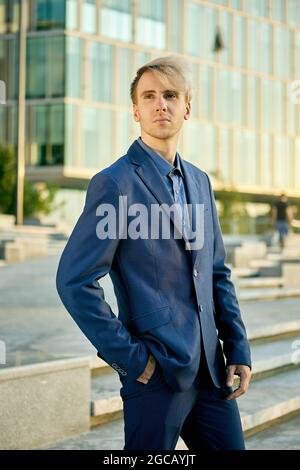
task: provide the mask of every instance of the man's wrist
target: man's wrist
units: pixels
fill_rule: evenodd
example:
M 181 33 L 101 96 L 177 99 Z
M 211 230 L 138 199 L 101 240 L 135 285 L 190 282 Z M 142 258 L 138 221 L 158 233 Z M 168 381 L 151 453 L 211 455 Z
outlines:
M 156 365 L 156 361 L 153 355 L 150 353 L 146 366 L 143 372 L 136 380 L 145 384 L 147 384 L 151 377 L 154 372 Z

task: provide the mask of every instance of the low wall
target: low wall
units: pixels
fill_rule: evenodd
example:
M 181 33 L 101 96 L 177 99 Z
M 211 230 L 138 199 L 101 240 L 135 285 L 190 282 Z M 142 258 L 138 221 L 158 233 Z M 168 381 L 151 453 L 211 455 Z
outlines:
M 33 449 L 89 430 L 90 422 L 90 357 L 47 362 L 43 363 L 0 370 L 0 449 Z

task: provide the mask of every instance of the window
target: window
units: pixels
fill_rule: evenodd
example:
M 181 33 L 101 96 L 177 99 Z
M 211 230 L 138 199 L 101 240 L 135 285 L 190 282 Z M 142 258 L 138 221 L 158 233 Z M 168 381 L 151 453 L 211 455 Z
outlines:
M 118 0 L 102 0 L 101 5 L 101 34 L 105 36 L 124 41 L 132 42 L 132 25 L 131 2 L 130 0 L 122 0 L 122 3 Z
M 291 185 L 291 161 L 289 147 L 289 141 L 287 137 L 281 136 L 275 136 L 274 141 L 274 183 L 275 187 L 283 191 Z
M 294 154 L 295 158 L 294 162 L 294 173 L 295 175 L 299 175 L 300 173 L 300 138 L 296 138 L 298 139 L 295 139 L 295 150 Z M 300 190 L 300 178 L 296 177 L 295 180 L 295 185 L 298 190 Z
M 166 2 L 163 0 L 139 0 L 137 3 L 137 14 L 136 37 L 136 42 L 139 44 L 160 49 L 164 49 L 166 46 L 166 31 L 165 16 Z
M 295 57 L 295 70 L 296 78 L 299 79 L 300 77 L 300 52 L 299 54 L 300 48 L 300 32 L 295 32 L 295 53 L 294 51 Z
M 229 13 L 224 11 L 220 11 L 220 30 L 222 37 L 224 45 L 224 48 L 219 52 L 221 62 L 226 64 L 230 64 L 232 62 L 231 58 L 232 42 L 232 14 Z
M 90 80 L 89 91 L 90 100 L 99 101 L 110 103 L 112 102 L 112 98 L 113 82 L 114 80 L 112 66 L 113 68 L 113 46 L 90 40 L 89 45 Z
M 27 97 L 30 98 L 35 97 L 35 98 L 47 96 L 47 70 L 46 66 L 48 62 L 47 57 L 47 44 L 48 38 L 42 37 L 29 37 L 27 44 L 27 80 L 26 84 L 27 92 Z
M 131 49 L 119 48 L 118 52 L 119 54 L 119 60 L 118 62 L 122 71 L 122 77 L 119 78 L 118 83 L 118 92 L 117 103 L 121 105 L 127 106 L 131 106 L 130 91 L 130 86 L 132 78 L 132 61 L 133 53 Z
M 66 28 L 69 29 L 75 30 L 78 26 L 77 13 L 77 0 L 66 0 Z
M 273 128 L 273 113 L 274 115 L 273 106 L 273 83 L 271 80 L 267 79 L 263 79 L 262 82 L 262 127 L 268 130 L 272 130 Z
M 284 105 L 285 102 L 284 97 L 284 92 L 283 83 L 277 80 L 273 82 L 273 126 L 274 130 L 278 132 L 282 132 L 285 131 L 284 126 L 285 126 Z
M 259 94 L 258 96 L 259 90 L 259 83 L 258 79 L 254 76 L 248 76 L 247 81 L 247 88 L 248 110 L 248 124 L 249 126 L 254 128 L 258 127 L 258 112 Z
M 6 54 L 6 49 L 7 41 L 5 40 L 0 39 L 0 80 L 4 81 L 6 84 L 7 80 L 7 72 L 6 59 L 7 61 Z
M 257 70 L 262 72 L 271 73 L 271 56 L 272 50 L 271 31 L 271 27 L 267 24 L 260 23 L 250 19 L 248 22 L 248 66 L 250 69 Z
M 244 2 L 244 11 L 248 12 L 250 14 L 257 16 L 267 16 L 268 14 L 268 1 L 266 0 L 249 0 Z
M 223 183 L 230 182 L 232 178 L 232 170 L 231 157 L 232 153 L 231 146 L 232 134 L 231 136 L 232 131 L 228 129 L 224 128 L 219 128 L 219 160 L 218 179 Z
M 79 98 L 82 97 L 82 39 L 75 37 L 67 36 L 66 39 L 66 94 L 67 96 Z
M 0 129 L 0 145 L 6 143 L 6 130 L 7 124 L 6 113 L 6 109 L 5 107 L 0 105 L 0 124 L 1 122 Z
M 296 134 L 297 132 L 297 114 L 299 107 L 300 106 L 293 103 L 291 95 L 291 83 L 286 84 L 286 90 L 285 92 L 287 97 L 286 101 L 287 109 L 287 129 L 288 133 L 292 134 Z
M 291 65 L 290 56 L 291 52 L 290 33 L 288 29 L 277 25 L 274 29 L 274 43 L 275 51 L 274 58 L 274 74 L 283 78 L 291 78 Z
M 108 165 L 112 163 L 112 143 L 113 139 L 112 130 L 112 111 L 103 109 L 89 108 L 83 108 L 83 134 L 82 138 L 83 144 L 83 150 L 82 154 L 84 167 L 88 168 L 99 169 L 107 167 Z
M 213 51 L 215 35 L 217 30 L 216 25 L 216 10 L 203 5 L 197 4 L 192 2 L 188 2 L 187 7 L 186 22 L 187 46 L 187 53 L 199 57 L 206 59 L 215 60 Z
M 86 33 L 92 34 L 96 33 L 96 0 L 82 0 L 82 6 L 81 27 L 82 31 Z
M 230 0 L 230 5 L 228 5 L 235 9 L 239 10 L 243 10 L 243 0 Z
M 57 104 L 53 105 L 31 105 L 30 132 L 30 164 L 42 166 L 49 165 L 59 165 L 63 163 L 64 139 L 64 110 L 62 104 Z
M 37 0 L 32 2 L 33 10 L 32 23 L 33 29 L 41 30 L 48 29 L 54 29 L 59 28 L 63 29 L 65 24 L 65 2 L 60 0 Z
M 65 84 L 64 74 L 65 72 L 65 62 L 64 55 L 65 45 L 65 41 L 63 37 L 52 37 L 48 39 L 48 61 L 47 65 L 48 73 L 48 96 L 55 97 L 64 96 Z
M 200 97 L 199 80 L 199 65 L 194 63 L 192 63 L 191 65 L 190 63 L 191 70 L 192 90 L 191 111 L 191 115 L 195 118 L 199 118 L 200 101 Z
M 200 116 L 206 119 L 212 119 L 212 96 L 213 90 L 212 83 L 213 69 L 206 65 L 202 65 L 200 72 L 200 87 L 199 100 Z
M 237 167 L 236 170 L 236 184 L 243 185 L 252 186 L 257 184 L 257 162 L 256 164 L 257 156 L 256 146 L 257 140 L 257 135 L 250 131 L 235 130 L 235 159 Z
M 287 5 L 288 21 L 289 25 L 298 26 L 300 26 L 300 5 L 299 0 L 289 0 L 287 1 Z
M 220 122 L 229 123 L 236 123 L 243 124 L 244 120 L 245 120 L 244 115 L 245 85 L 245 80 L 244 76 L 236 72 L 230 72 L 226 70 L 219 69 L 217 72 L 217 118 Z
M 281 21 L 285 21 L 285 9 L 286 3 L 287 3 L 291 0 L 285 1 L 287 0 L 273 0 L 270 2 L 271 12 L 271 16 L 274 20 Z
M 67 104 L 65 107 L 65 165 L 71 167 L 77 167 L 78 145 L 78 138 L 77 125 L 78 107 L 74 105 Z
M 261 180 L 260 182 L 262 186 L 267 187 L 272 187 L 272 157 L 273 159 L 272 152 L 272 139 L 270 135 L 266 134 L 262 134 L 261 139 L 261 151 L 260 155 L 261 163 Z
M 244 67 L 245 65 L 245 21 L 243 17 L 237 14 L 234 18 L 235 35 L 234 48 L 234 64 L 240 67 Z
M 63 96 L 64 94 L 64 38 L 61 36 L 53 36 L 49 37 L 29 37 L 27 43 L 27 81 L 26 83 L 27 97 L 32 98 L 52 97 Z
M 19 61 L 18 46 L 18 41 L 16 37 L 14 37 L 6 41 L 6 72 L 6 87 L 7 99 L 17 99 L 18 93 L 18 89 L 19 75 L 18 71 L 19 67 L 18 59 Z
M 170 20 L 171 24 L 169 34 L 170 48 L 172 51 L 181 52 L 182 50 L 182 28 L 183 8 L 183 4 L 182 0 L 172 0 L 172 7 L 170 13 Z
M 6 3 L 6 0 L 0 0 L 0 34 L 5 33 L 6 31 L 6 11 L 5 7 Z
M 185 127 L 186 143 L 186 153 L 185 158 L 202 169 L 211 173 L 215 173 L 216 167 L 215 129 L 214 126 L 202 124 L 194 120 L 190 120 L 189 125 Z
M 118 111 L 115 113 L 116 123 L 116 130 L 119 136 L 116 138 L 117 148 L 115 149 L 116 153 L 116 158 L 126 153 L 132 142 L 131 130 L 132 128 L 132 120 L 133 120 L 131 112 L 124 111 Z
M 14 106 L 8 106 L 7 111 L 7 119 L 8 117 L 7 126 L 8 124 L 7 142 L 9 145 L 16 146 L 17 144 L 17 139 L 18 119 L 17 106 L 13 105 Z
M 0 32 L 7 32 L 18 32 L 19 28 L 19 10 L 20 0 L 0 0 Z

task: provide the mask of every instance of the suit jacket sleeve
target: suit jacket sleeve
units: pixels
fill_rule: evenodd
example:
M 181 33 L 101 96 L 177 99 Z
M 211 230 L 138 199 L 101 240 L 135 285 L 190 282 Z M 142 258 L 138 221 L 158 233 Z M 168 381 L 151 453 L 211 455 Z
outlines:
M 117 370 L 122 369 L 122 375 L 128 375 L 137 379 L 145 369 L 149 355 L 146 345 L 130 334 L 123 324 L 112 311 L 104 296 L 104 292 L 98 281 L 109 272 L 118 246 L 123 241 L 118 238 L 118 212 L 120 191 L 117 184 L 110 176 L 103 173 L 99 173 L 91 179 L 87 192 L 85 205 L 82 213 L 76 224 L 60 259 L 56 279 L 57 290 L 64 305 L 79 327 L 97 350 L 100 357 Z M 117 225 L 116 238 L 100 239 L 96 233 L 96 228 L 99 218 L 96 214 L 97 207 L 101 204 L 109 203 L 115 208 Z
M 242 320 L 239 306 L 234 286 L 231 280 L 231 270 L 226 266 L 225 262 L 226 254 L 220 226 L 214 196 L 210 181 L 207 175 L 208 180 L 212 207 L 214 234 L 213 276 L 213 296 L 216 318 L 216 324 L 218 331 L 219 337 L 223 342 L 223 351 L 226 358 L 226 365 L 235 364 L 241 364 L 248 365 L 251 369 L 251 358 L 249 345 L 244 324 Z

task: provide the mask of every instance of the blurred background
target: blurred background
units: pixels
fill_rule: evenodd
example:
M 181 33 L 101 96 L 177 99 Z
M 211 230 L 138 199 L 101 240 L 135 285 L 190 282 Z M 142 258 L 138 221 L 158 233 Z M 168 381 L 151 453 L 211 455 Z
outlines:
M 192 101 L 192 118 L 184 128 L 179 148 L 181 156 L 210 173 L 219 206 L 222 226 L 225 233 L 262 233 L 270 229 L 272 204 L 280 193 L 285 192 L 293 205 L 295 218 L 300 215 L 300 107 L 292 87 L 300 74 L 300 0 L 134 0 L 29 0 L 21 2 L 17 0 L 0 0 L 0 79 L 6 83 L 6 104 L 0 107 L 0 136 L 1 148 L 9 146 L 24 163 L 26 182 L 34 183 L 37 193 L 47 186 L 48 203 L 34 211 L 25 207 L 25 216 L 38 217 L 50 212 L 47 219 L 56 222 L 61 218 L 72 225 L 80 213 L 88 181 L 91 176 L 125 153 L 133 140 L 139 135 L 139 126 L 132 120 L 129 88 L 137 67 L 158 56 L 172 53 L 183 56 L 191 65 L 194 94 Z M 6 201 L 1 203 L 2 212 L 14 212 L 16 203 L 5 194 Z M 22 116 L 18 122 L 18 109 Z
M 0 449 L 123 449 L 122 403 L 119 393 L 121 384 L 117 373 L 100 358 L 61 304 L 55 288 L 55 276 L 60 256 L 70 233 L 83 208 L 87 185 L 92 176 L 126 153 L 133 140 L 139 136 L 139 127 L 132 118 L 129 88 L 138 67 L 159 56 L 173 54 L 183 57 L 189 64 L 193 84 L 192 117 L 184 126 L 179 145 L 180 156 L 209 173 L 213 186 L 230 266 L 252 351 L 253 377 L 248 393 L 238 400 L 248 449 L 300 449 L 300 113 L 300 0 L 0 0 L 0 405 Z M 107 301 L 117 316 L 118 310 L 111 281 L 106 275 L 101 281 Z M 179 439 L 178 448 L 185 448 Z

